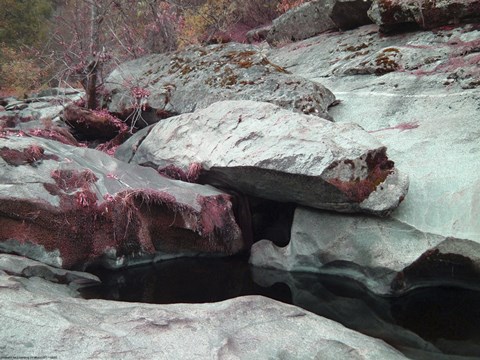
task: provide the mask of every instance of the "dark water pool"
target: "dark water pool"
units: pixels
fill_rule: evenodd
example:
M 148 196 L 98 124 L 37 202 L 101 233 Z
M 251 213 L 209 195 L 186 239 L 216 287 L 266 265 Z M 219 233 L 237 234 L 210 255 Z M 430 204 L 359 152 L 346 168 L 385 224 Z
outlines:
M 164 304 L 175 303 L 195 303 L 214 302 L 245 295 L 263 295 L 286 303 L 293 304 L 340 323 L 350 328 L 371 336 L 383 339 L 413 359 L 480 359 L 480 292 L 450 287 L 427 288 L 415 290 L 406 295 L 395 298 L 380 297 L 371 293 L 358 283 L 333 276 L 307 273 L 289 273 L 250 267 L 244 258 L 228 259 L 180 259 L 119 271 L 89 269 L 104 281 L 100 286 L 84 289 L 82 295 L 88 298 Z

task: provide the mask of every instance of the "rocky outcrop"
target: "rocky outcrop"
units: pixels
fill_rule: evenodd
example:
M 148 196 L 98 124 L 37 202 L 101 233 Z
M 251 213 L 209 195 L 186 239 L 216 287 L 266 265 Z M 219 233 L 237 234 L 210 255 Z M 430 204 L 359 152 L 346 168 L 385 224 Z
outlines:
M 310 1 L 287 12 L 273 21 L 272 26 L 268 34 L 266 39 L 269 44 L 274 45 L 284 44 L 289 42 L 302 40 L 317 35 L 325 31 L 337 28 L 336 24 L 331 20 L 330 15 L 334 2 L 330 0 L 322 0 L 318 1 Z
M 478 0 L 439 0 L 441 1 L 427 0 L 422 1 L 414 0 L 374 0 L 372 6 L 368 12 L 369 17 L 378 25 L 382 31 L 388 31 L 401 28 L 409 24 L 414 24 L 425 29 L 431 29 L 437 27 L 451 24 L 456 25 L 462 22 L 480 21 L 480 5 Z
M 76 299 L 66 293 L 64 285 L 53 284 L 38 278 L 27 279 L 0 275 L 0 301 L 2 305 L 2 329 L 0 336 L 2 347 L 2 356 L 11 357 L 25 356 L 32 357 L 56 356 L 60 358 L 91 359 L 108 359 L 120 357 L 124 359 L 203 359 L 222 358 L 259 359 L 279 358 L 286 359 L 335 359 L 344 358 L 367 359 L 406 359 L 403 355 L 382 341 L 358 333 L 330 320 L 312 314 L 304 310 L 259 296 L 248 296 L 211 304 L 183 304 L 159 305 Z
M 81 99 L 84 93 L 75 89 L 66 89 L 56 88 L 42 91 L 37 94 L 33 94 L 28 98 L 21 100 L 14 98 L 3 98 L 2 103 L 3 111 L 0 111 L 0 130 L 5 127 L 13 127 L 33 121 L 58 120 L 65 106 L 73 102 Z
M 408 173 L 410 180 L 409 194 L 399 208 L 386 220 L 378 221 L 369 217 L 341 215 L 304 209 L 297 210 L 292 238 L 297 238 L 286 248 L 277 248 L 265 243 L 256 244 L 252 250 L 252 262 L 259 265 L 293 270 L 328 271 L 356 278 L 378 293 L 403 292 L 419 286 L 455 282 L 464 286 L 475 286 L 479 278 L 477 270 L 480 251 L 479 195 L 480 191 L 478 152 L 479 115 L 478 66 L 474 60 L 478 55 L 477 44 L 480 32 L 474 25 L 428 32 L 416 32 L 386 37 L 379 36 L 375 26 L 368 26 L 333 36 L 328 34 L 278 50 L 272 59 L 297 74 L 313 79 L 320 78 L 342 102 L 330 110 L 338 123 L 349 122 L 355 113 L 355 121 L 386 145 L 398 168 Z M 391 72 L 377 73 L 364 70 L 369 66 L 367 60 L 382 52 L 402 54 L 398 58 L 398 66 L 392 66 Z M 381 57 L 379 63 L 387 66 L 394 63 Z M 451 268 L 457 276 L 453 277 L 441 264 Z M 332 55 L 327 55 L 332 53 L 336 60 L 335 64 L 330 63 Z M 358 69 L 356 73 L 346 69 Z M 429 275 L 422 279 L 421 273 Z
M 244 240 L 233 213 L 232 197 L 211 187 L 192 184 L 166 179 L 152 169 L 125 164 L 95 150 L 71 146 L 37 137 L 17 134 L 6 136 L 2 140 L 0 150 L 0 251 L 18 253 L 54 266 L 66 268 L 83 267 L 88 263 L 100 262 L 109 267 L 125 266 L 140 261 L 151 261 L 165 253 L 175 257 L 184 254 L 233 254 L 248 248 L 250 244 Z
M 301 77 L 293 76 L 269 60 L 260 48 L 250 45 L 231 44 L 194 47 L 168 55 L 164 54 L 152 55 L 123 64 L 111 73 L 106 82 L 106 87 L 110 94 L 109 110 L 137 126 L 146 126 L 171 115 L 186 113 L 207 107 L 215 102 L 223 100 L 250 100 L 270 102 L 291 110 L 326 117 L 328 108 L 335 100 L 330 91 L 317 82 L 307 81 Z
M 133 156 L 127 156 L 133 163 L 153 166 L 164 172 L 172 166 L 187 175 L 199 163 L 200 169 L 197 181 L 235 190 L 241 193 L 283 202 L 293 202 L 318 208 L 346 212 L 364 212 L 379 215 L 386 215 L 398 206 L 407 192 L 408 184 L 406 176 L 398 173 L 392 161 L 387 158 L 386 149 L 370 135 L 354 124 L 337 125 L 321 118 L 293 113 L 272 104 L 249 101 L 230 101 L 217 103 L 204 110 L 167 119 L 155 125 L 136 149 Z
M 290 243 L 282 248 L 274 245 L 269 241 L 263 240 L 253 245 L 250 261 L 254 266 L 280 269 L 288 271 L 303 271 L 334 274 L 350 277 L 364 284 L 372 291 L 379 294 L 400 294 L 422 286 L 445 285 L 459 285 L 474 287 L 480 278 L 480 244 L 473 241 L 451 238 L 432 233 L 424 234 L 413 227 L 388 218 L 380 222 L 373 218 L 333 214 L 300 207 L 296 211 L 293 224 Z

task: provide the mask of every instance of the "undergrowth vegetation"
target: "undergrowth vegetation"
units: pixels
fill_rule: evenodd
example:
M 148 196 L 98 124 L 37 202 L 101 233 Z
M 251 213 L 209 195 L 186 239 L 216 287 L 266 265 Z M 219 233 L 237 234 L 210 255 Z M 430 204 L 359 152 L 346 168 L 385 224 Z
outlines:
M 43 87 L 50 87 L 56 85 L 82 87 L 88 92 L 85 105 L 92 108 L 98 105 L 88 99 L 88 93 L 98 93 L 102 88 L 104 76 L 120 63 L 152 53 L 168 52 L 194 44 L 219 43 L 231 41 L 245 42 L 247 30 L 269 23 L 282 13 L 301 4 L 304 0 L 114 0 L 4 0 L 0 9 L 0 96 L 14 95 L 20 96 Z

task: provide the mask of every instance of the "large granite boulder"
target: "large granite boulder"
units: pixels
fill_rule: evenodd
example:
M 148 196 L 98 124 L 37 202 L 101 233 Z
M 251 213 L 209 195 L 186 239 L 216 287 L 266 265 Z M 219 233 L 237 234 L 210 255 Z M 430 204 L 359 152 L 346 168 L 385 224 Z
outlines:
M 245 194 L 283 202 L 293 202 L 318 208 L 346 212 L 364 212 L 379 215 L 386 215 L 398 206 L 405 196 L 408 188 L 407 177 L 397 171 L 392 161 L 388 159 L 385 147 L 357 125 L 351 124 L 338 125 L 318 117 L 294 113 L 272 104 L 250 101 L 227 101 L 214 104 L 203 110 L 166 119 L 155 125 L 136 147 L 133 156 L 127 154 L 119 147 L 124 159 L 137 164 L 153 166 L 164 172 L 172 166 L 187 175 L 192 166 L 201 165 L 197 181 L 221 187 L 233 189 Z M 129 143 L 121 146 L 131 148 Z
M 337 25 L 331 20 L 330 15 L 334 2 L 333 0 L 320 0 L 318 1 L 309 1 L 287 12 L 274 20 L 266 39 L 269 44 L 273 45 L 277 45 L 288 42 L 306 39 L 328 30 L 336 29 Z
M 141 127 L 172 115 L 186 113 L 205 108 L 215 102 L 223 100 L 253 100 L 270 102 L 291 110 L 326 117 L 328 108 L 335 100 L 330 91 L 319 84 L 290 74 L 282 68 L 269 61 L 261 48 L 250 45 L 232 43 L 205 47 L 191 47 L 186 50 L 168 54 L 156 54 L 122 64 L 108 76 L 105 86 L 110 94 L 109 110 L 136 125 Z
M 232 197 L 209 186 L 204 186 L 166 179 L 152 169 L 126 164 L 96 150 L 71 146 L 37 137 L 12 135 L 2 138 L 0 149 L 0 251 L 15 252 L 57 267 L 69 268 L 76 267 L 81 268 L 90 263 L 99 262 L 112 267 L 124 266 L 140 261 L 151 261 L 166 253 L 175 256 L 186 254 L 233 254 L 249 248 L 235 219 L 232 206 Z
M 242 297 L 218 303 L 157 305 L 81 299 L 75 298 L 65 291 L 65 285 L 53 284 L 38 278 L 27 279 L 0 275 L 0 302 L 2 306 L 0 340 L 2 347 L 2 356 L 9 357 L 27 356 L 32 357 L 56 356 L 60 358 L 91 359 L 201 359 L 332 359 L 407 359 L 402 354 L 380 340 L 372 338 L 349 329 L 335 322 L 296 307 L 258 296 Z
M 368 14 L 373 21 L 380 26 L 381 31 L 387 31 L 400 28 L 411 23 L 425 29 L 430 29 L 441 26 L 451 24 L 456 25 L 462 22 L 475 22 L 480 20 L 480 2 L 477 0 L 441 0 L 437 1 L 431 0 L 426 1 L 408 0 L 374 0 Z
M 272 59 L 297 74 L 313 79 L 320 78 L 342 101 L 330 111 L 338 123 L 350 122 L 355 113 L 355 121 L 386 145 L 398 168 L 408 173 L 410 180 L 409 193 L 402 205 L 386 220 L 379 221 L 370 217 L 338 215 L 306 209 L 298 209 L 292 237 L 297 238 L 284 250 L 265 243 L 256 245 L 252 250 L 254 264 L 291 270 L 332 271 L 357 278 L 379 293 L 401 292 L 423 285 L 453 282 L 473 287 L 478 281 L 478 268 L 480 251 L 480 218 L 479 146 L 480 122 L 478 80 L 478 43 L 480 32 L 474 24 L 451 29 L 400 34 L 387 37 L 379 36 L 375 26 L 368 26 L 336 35 L 330 34 L 277 50 Z M 401 66 L 380 76 L 364 70 L 357 75 L 345 69 L 368 67 L 366 60 L 383 49 L 399 49 Z M 337 59 L 335 64 L 330 63 L 332 55 Z M 456 276 L 452 278 L 452 268 Z

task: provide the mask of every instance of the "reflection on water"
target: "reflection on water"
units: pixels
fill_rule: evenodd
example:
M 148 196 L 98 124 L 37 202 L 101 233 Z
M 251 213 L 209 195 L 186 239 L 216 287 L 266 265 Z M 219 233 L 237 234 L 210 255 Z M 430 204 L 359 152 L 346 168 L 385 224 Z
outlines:
M 293 304 L 342 324 L 350 328 L 371 336 L 383 339 L 413 359 L 450 359 L 449 354 L 460 355 L 459 359 L 480 358 L 480 292 L 455 288 L 439 288 L 419 289 L 398 298 L 379 297 L 369 292 L 356 282 L 329 275 L 322 275 L 307 273 L 291 273 L 250 267 L 244 258 L 227 259 L 178 259 L 146 266 L 117 271 L 93 270 L 104 281 L 101 286 L 84 289 L 82 295 L 87 298 L 166 304 L 171 303 L 195 303 L 214 302 L 245 295 L 263 295 L 287 303 Z

